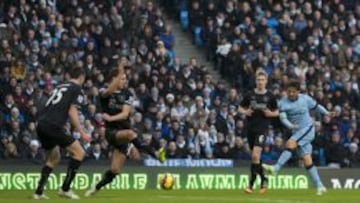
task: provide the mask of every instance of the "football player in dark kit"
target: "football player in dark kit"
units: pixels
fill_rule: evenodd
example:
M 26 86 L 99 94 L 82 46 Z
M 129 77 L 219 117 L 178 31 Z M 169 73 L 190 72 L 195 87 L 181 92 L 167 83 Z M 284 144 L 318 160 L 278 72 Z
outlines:
M 260 193 L 262 194 L 266 192 L 266 184 L 267 180 L 264 174 L 261 164 L 261 154 L 265 140 L 266 140 L 265 134 L 268 128 L 271 123 L 272 118 L 277 117 L 279 113 L 277 106 L 277 102 L 274 96 L 266 89 L 267 81 L 267 76 L 265 72 L 261 69 L 256 72 L 256 85 L 255 89 L 246 94 L 238 109 L 239 113 L 246 115 L 247 121 L 247 135 L 248 141 L 251 151 L 251 172 L 249 184 L 248 188 L 244 191 L 247 193 L 253 193 L 253 186 L 258 174 L 261 178 L 261 184 Z
M 69 71 L 70 80 L 69 81 L 56 87 L 52 92 L 42 112 L 39 113 L 37 128 L 38 136 L 43 148 L 47 151 L 47 157 L 45 165 L 41 171 L 41 177 L 38 183 L 38 186 L 33 197 L 35 199 L 49 199 L 43 192 L 47 180 L 54 167 L 57 165 L 60 160 L 60 154 L 59 147 L 65 148 L 69 152 L 71 157 L 68 165 L 67 174 L 62 186 L 59 191 L 60 196 L 72 199 L 79 199 L 79 197 L 69 188 L 80 166 L 85 154 L 84 150 L 78 141 L 69 134 L 65 132 L 64 126 L 69 118 L 76 131 L 80 133 L 81 138 L 85 141 L 89 142 L 91 138 L 82 128 L 78 116 L 78 108 L 83 101 L 83 96 L 81 86 L 85 80 L 85 72 L 80 68 L 74 68 Z
M 159 159 L 160 162 L 164 162 L 166 157 L 165 150 L 161 149 L 157 151 L 149 146 L 142 145 L 135 132 L 131 129 L 130 116 L 132 108 L 131 93 L 126 89 L 127 81 L 127 77 L 122 67 L 111 71 L 110 76 L 110 83 L 108 87 L 100 90 L 101 104 L 104 112 L 103 117 L 105 121 L 106 129 L 106 138 L 113 149 L 113 151 L 110 169 L 105 172 L 102 179 L 97 184 L 92 186 L 85 194 L 86 197 L 92 196 L 104 186 L 112 181 L 120 171 L 124 164 L 128 152 L 129 144 L 133 144 L 138 149 L 144 151 L 153 157 Z

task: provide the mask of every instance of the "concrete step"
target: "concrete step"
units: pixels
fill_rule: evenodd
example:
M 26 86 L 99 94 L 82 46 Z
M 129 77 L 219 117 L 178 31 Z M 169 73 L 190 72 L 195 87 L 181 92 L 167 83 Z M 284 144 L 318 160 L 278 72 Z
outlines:
M 174 19 L 166 19 L 166 22 L 171 24 L 173 28 L 173 32 L 175 36 L 175 44 L 174 49 L 176 56 L 180 58 L 183 63 L 186 63 L 191 57 L 195 57 L 198 61 L 199 64 L 204 65 L 207 67 L 209 72 L 212 76 L 215 82 L 222 81 L 224 81 L 221 77 L 219 73 L 219 72 L 214 69 L 214 65 L 212 62 L 206 61 L 205 50 L 204 48 L 200 48 L 195 46 L 192 42 L 192 38 L 190 34 L 188 32 L 184 32 L 182 31 L 178 22 L 173 20 Z M 230 85 L 225 80 L 225 86 L 229 89 Z

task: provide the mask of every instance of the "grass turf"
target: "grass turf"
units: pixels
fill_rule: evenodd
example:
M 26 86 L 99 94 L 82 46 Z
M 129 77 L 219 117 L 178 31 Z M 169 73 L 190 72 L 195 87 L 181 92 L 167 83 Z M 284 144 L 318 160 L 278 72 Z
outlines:
M 242 191 L 228 190 L 177 190 L 167 191 L 157 190 L 129 191 L 121 190 L 117 191 L 113 190 L 104 190 L 89 198 L 83 198 L 84 191 L 75 191 L 80 195 L 82 199 L 75 201 L 79 203 L 117 203 L 122 202 L 126 203 L 130 202 L 137 203 L 149 203 L 147 202 L 161 203 L 228 203 L 234 202 L 241 203 L 251 202 L 288 203 L 360 203 L 360 195 L 359 190 L 329 190 L 324 196 L 318 196 L 315 194 L 315 190 L 268 190 L 266 194 L 262 195 L 258 194 L 256 190 L 253 194 L 246 194 Z M 14 203 L 29 203 L 42 201 L 43 202 L 60 203 L 72 201 L 67 199 L 58 198 L 56 191 L 46 191 L 46 193 L 50 198 L 50 200 L 32 200 L 31 197 L 33 191 L 10 191 L 0 190 L 0 203 L 5 203 L 9 202 Z

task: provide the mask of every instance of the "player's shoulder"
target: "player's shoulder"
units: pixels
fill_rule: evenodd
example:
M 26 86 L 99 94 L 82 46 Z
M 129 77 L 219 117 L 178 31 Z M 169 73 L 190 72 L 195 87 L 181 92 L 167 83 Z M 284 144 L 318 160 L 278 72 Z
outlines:
M 272 91 L 268 90 L 265 95 L 267 95 L 265 96 L 271 99 L 269 100 L 273 99 L 277 99 L 275 95 Z
M 267 96 L 269 96 L 273 97 L 274 95 L 272 91 L 271 90 L 267 90 L 266 93 Z
M 125 89 L 121 89 L 123 90 L 117 90 L 112 93 L 112 95 L 118 98 L 124 98 L 126 99 L 132 96 L 132 94 L 129 90 Z
M 279 101 L 279 105 L 284 106 L 282 105 L 287 105 L 289 102 L 289 100 L 287 96 L 282 96 L 284 97 L 281 97 Z
M 256 94 L 255 93 L 255 92 L 252 88 L 251 90 L 247 90 L 243 93 L 244 97 L 250 97 Z
M 129 89 L 124 89 L 121 91 L 121 95 L 126 99 L 124 100 L 131 100 L 133 97 L 133 95 L 130 90 L 129 92 Z
M 131 91 L 127 88 L 126 88 L 122 90 L 122 92 L 124 95 L 131 96 L 133 95 Z
M 298 97 L 301 99 L 306 101 L 307 100 L 311 99 L 311 96 L 310 96 L 306 94 L 300 93 Z
M 69 90 L 76 91 L 80 91 L 82 90 L 81 86 L 72 82 L 66 82 L 60 85 L 61 86 L 67 87 Z

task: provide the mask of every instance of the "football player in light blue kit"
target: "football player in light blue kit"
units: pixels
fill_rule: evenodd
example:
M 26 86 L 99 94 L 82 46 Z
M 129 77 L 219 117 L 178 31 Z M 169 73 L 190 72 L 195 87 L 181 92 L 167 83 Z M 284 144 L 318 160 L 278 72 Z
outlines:
M 315 136 L 315 129 L 313 120 L 309 112 L 313 110 L 324 115 L 328 115 L 332 116 L 333 114 L 328 111 L 321 105 L 317 103 L 314 99 L 309 96 L 304 94 L 300 94 L 300 86 L 299 82 L 294 81 L 289 83 L 287 90 L 287 95 L 281 99 L 279 103 L 280 119 L 283 124 L 292 131 L 292 135 L 286 143 L 286 148 L 282 153 L 275 165 L 262 164 L 265 171 L 272 175 L 276 174 L 287 161 L 292 157 L 293 153 L 298 152 L 299 157 L 303 158 L 304 164 L 310 175 L 317 189 L 317 194 L 322 195 L 326 190 L 322 183 L 317 170 L 313 163 L 311 155 L 312 151 L 312 147 L 311 143 Z

